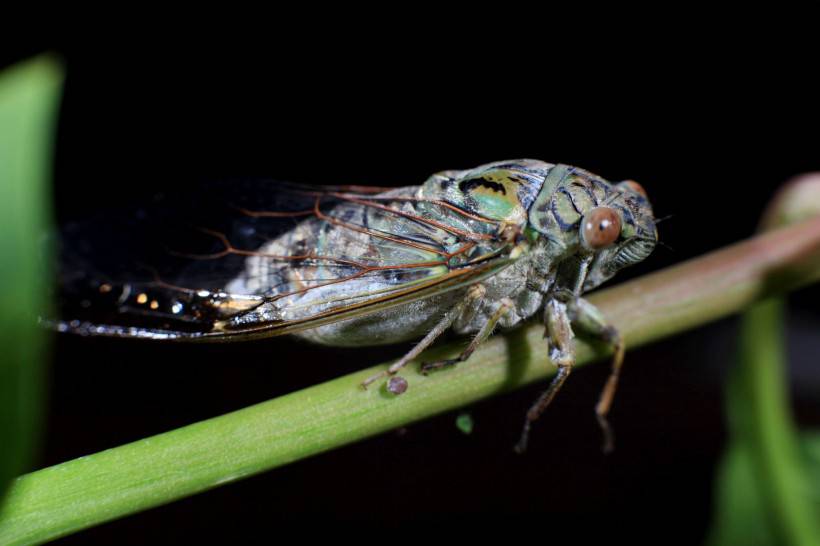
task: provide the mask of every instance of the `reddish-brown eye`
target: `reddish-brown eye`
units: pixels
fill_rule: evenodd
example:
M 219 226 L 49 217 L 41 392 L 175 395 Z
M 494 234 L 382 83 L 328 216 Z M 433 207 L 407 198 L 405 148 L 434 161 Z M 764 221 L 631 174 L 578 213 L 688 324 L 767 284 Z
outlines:
M 623 186 L 640 195 L 647 198 L 647 194 L 644 188 L 637 182 L 633 180 L 625 180 L 618 185 Z
M 594 250 L 602 249 L 610 245 L 616 241 L 621 231 L 621 223 L 620 218 L 615 210 L 609 207 L 595 207 L 587 213 L 582 220 L 581 231 L 582 239 L 585 247 Z

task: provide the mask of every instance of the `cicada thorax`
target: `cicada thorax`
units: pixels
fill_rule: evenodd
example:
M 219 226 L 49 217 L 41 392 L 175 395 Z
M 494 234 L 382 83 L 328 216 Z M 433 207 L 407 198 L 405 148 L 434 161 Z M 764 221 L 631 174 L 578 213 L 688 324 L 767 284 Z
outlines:
M 502 223 L 523 226 L 527 223 L 529 209 L 536 198 L 546 177 L 554 165 L 542 161 L 527 159 L 492 163 L 471 170 L 457 171 L 446 171 L 433 175 L 422 187 L 423 197 L 430 199 L 441 199 L 472 213 Z

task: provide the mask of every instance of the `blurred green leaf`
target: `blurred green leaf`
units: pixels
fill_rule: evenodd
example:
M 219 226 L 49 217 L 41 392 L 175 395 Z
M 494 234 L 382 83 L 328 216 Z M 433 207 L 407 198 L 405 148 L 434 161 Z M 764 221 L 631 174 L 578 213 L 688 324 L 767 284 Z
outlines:
M 755 461 L 754 447 L 748 443 L 734 442 L 724 457 L 718 473 L 718 487 L 716 503 L 718 517 L 709 543 L 713 545 L 735 544 L 754 545 L 781 544 L 774 529 Z M 806 479 L 803 483 L 801 497 L 807 501 L 809 515 L 813 515 L 815 521 L 820 521 L 820 432 L 815 432 L 801 434 L 800 445 L 803 456 L 803 471 Z
M 783 333 L 783 302 L 773 299 L 757 305 L 745 313 L 741 322 L 739 341 L 739 361 L 728 386 L 726 401 L 731 440 L 718 474 L 714 525 L 708 543 L 713 546 L 742 544 L 747 545 L 819 545 L 820 539 L 820 437 L 810 436 L 804 442 L 799 438 L 791 417 L 786 381 Z
M 0 363 L 0 470 L 0 495 L 13 477 L 26 470 L 29 465 L 39 430 L 42 395 L 42 364 L 48 336 L 36 325 L 37 317 L 47 304 L 46 285 L 48 271 L 43 267 L 41 238 L 49 218 L 47 207 L 55 122 L 62 80 L 62 71 L 55 59 L 45 56 L 12 67 L 0 73 L 0 257 L 0 345 L 4 351 Z
M 739 544 L 751 546 L 777 544 L 772 526 L 766 513 L 766 505 L 756 472 L 752 446 L 734 441 L 724 456 L 717 475 L 718 490 L 716 496 L 716 519 L 709 542 L 713 546 Z
M 817 521 L 820 521 L 820 431 L 814 430 L 801 434 L 801 453 L 805 462 L 805 473 L 806 480 L 805 484 L 809 500 L 813 506 L 814 512 Z

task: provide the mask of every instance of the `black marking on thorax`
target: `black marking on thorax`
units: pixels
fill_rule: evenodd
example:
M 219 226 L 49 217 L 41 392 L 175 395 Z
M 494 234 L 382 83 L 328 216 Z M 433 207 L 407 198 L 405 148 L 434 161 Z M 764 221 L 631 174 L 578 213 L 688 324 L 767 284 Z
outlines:
M 476 187 L 486 187 L 492 190 L 506 195 L 506 189 L 503 184 L 482 178 L 474 178 L 472 179 L 464 180 L 459 183 L 459 190 L 466 194 Z
M 574 210 L 578 215 L 583 216 L 583 212 L 578 206 L 575 201 L 574 197 L 571 191 L 566 188 L 562 187 L 558 189 L 558 192 L 563 194 L 567 196 L 569 202 Z M 556 212 L 557 215 L 557 211 Z
M 557 209 L 557 200 L 553 198 L 550 202 L 550 212 L 561 231 L 566 232 L 574 230 L 581 221 L 583 216 L 576 220 L 571 222 L 567 221 L 562 217 Z M 573 202 L 572 204 L 577 213 L 577 208 Z
M 596 207 L 600 204 L 594 192 L 589 183 L 583 183 L 575 182 L 570 185 L 579 188 L 586 194 Z M 573 201 L 573 206 L 578 209 L 575 204 L 574 199 L 571 191 L 570 193 L 570 197 Z M 592 179 L 591 178 L 590 183 L 594 185 L 596 180 Z

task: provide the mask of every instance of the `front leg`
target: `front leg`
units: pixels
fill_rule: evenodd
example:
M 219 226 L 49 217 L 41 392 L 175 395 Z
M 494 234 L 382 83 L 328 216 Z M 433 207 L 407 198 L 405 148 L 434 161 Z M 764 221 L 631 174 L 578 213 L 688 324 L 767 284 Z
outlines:
M 498 307 L 491 317 L 485 322 L 466 349 L 456 358 L 427 363 L 424 363 L 421 368 L 421 372 L 425 375 L 432 371 L 451 366 L 466 361 L 479 345 L 490 336 L 499 322 L 514 306 L 513 302 L 508 298 L 502 298 Z
M 550 385 L 529 409 L 519 441 L 514 448 L 517 453 L 522 453 L 526 451 L 531 427 L 551 402 L 570 374 L 575 363 L 575 355 L 571 343 L 574 336 L 567 311 L 567 305 L 554 298 L 547 302 L 545 309 L 544 319 L 546 327 L 545 336 L 548 340 L 550 348 L 550 360 L 557 366 L 558 370 Z

